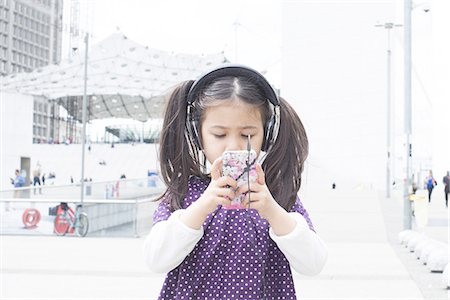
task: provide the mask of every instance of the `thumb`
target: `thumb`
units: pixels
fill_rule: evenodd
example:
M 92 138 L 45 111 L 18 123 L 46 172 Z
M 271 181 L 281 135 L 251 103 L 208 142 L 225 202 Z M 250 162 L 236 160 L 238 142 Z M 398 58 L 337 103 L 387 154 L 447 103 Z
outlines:
M 211 176 L 212 180 L 216 180 L 220 178 L 222 175 L 222 157 L 218 157 L 213 163 L 211 167 Z
M 257 180 L 257 182 L 261 185 L 265 185 L 265 175 L 263 170 L 261 166 L 257 163 L 256 164 Z

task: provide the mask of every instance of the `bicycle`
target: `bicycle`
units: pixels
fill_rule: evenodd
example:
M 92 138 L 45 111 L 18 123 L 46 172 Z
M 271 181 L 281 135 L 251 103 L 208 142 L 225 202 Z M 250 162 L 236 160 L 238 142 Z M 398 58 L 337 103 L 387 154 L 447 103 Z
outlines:
M 54 221 L 54 231 L 56 235 L 60 236 L 64 236 L 67 232 L 71 233 L 75 232 L 79 237 L 83 237 L 87 235 L 89 227 L 88 215 L 84 212 L 82 212 L 82 205 L 78 204 L 76 207 L 75 212 L 65 203 L 61 203 L 59 211 L 64 211 L 59 213 L 58 213 Z

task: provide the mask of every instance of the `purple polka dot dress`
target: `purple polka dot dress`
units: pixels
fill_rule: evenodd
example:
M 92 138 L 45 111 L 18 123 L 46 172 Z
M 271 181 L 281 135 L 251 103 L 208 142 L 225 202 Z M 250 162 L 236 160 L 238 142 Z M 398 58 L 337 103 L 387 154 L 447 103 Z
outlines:
M 180 265 L 168 273 L 158 299 L 293 299 L 297 299 L 289 263 L 283 254 L 269 236 L 269 223 L 260 217 L 256 210 L 250 209 L 229 210 L 218 207 L 214 212 L 210 214 L 203 224 L 204 234 L 193 250 Z M 210 182 L 192 176 L 189 182 L 188 193 L 183 204 L 185 208 L 197 200 L 207 187 Z M 167 220 L 171 214 L 167 201 L 162 201 L 155 212 L 153 220 L 154 224 L 160 221 Z M 291 211 L 301 213 L 313 231 L 312 224 L 306 211 L 298 198 Z

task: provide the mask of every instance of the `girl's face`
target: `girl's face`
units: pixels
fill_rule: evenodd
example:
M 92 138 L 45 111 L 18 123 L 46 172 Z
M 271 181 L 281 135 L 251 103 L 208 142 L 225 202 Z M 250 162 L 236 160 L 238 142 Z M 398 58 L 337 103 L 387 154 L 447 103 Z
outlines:
M 249 104 L 239 100 L 221 100 L 220 104 L 206 108 L 203 113 L 203 121 L 201 127 L 202 144 L 206 158 L 211 163 L 221 156 L 224 151 L 237 150 L 247 150 L 247 146 L 248 134 L 251 138 L 251 148 L 255 150 L 258 156 L 262 145 L 264 135 L 264 131 L 262 118 L 260 110 Z

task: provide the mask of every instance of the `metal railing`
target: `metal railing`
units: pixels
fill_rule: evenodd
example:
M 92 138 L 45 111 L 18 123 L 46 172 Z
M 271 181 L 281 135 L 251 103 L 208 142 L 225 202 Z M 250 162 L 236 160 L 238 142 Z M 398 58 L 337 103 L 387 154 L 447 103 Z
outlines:
M 156 175 L 139 179 L 125 179 L 103 182 L 85 182 L 83 206 L 83 211 L 87 213 L 89 221 L 89 231 L 87 236 L 131 236 L 138 237 L 144 235 L 150 230 L 152 222 L 152 216 L 157 204 L 154 200 L 166 189 Z M 0 191 L 0 234 L 21 235 L 54 235 L 54 222 L 58 204 L 63 202 L 74 207 L 80 203 L 80 183 L 68 185 L 56 186 L 33 186 Z

